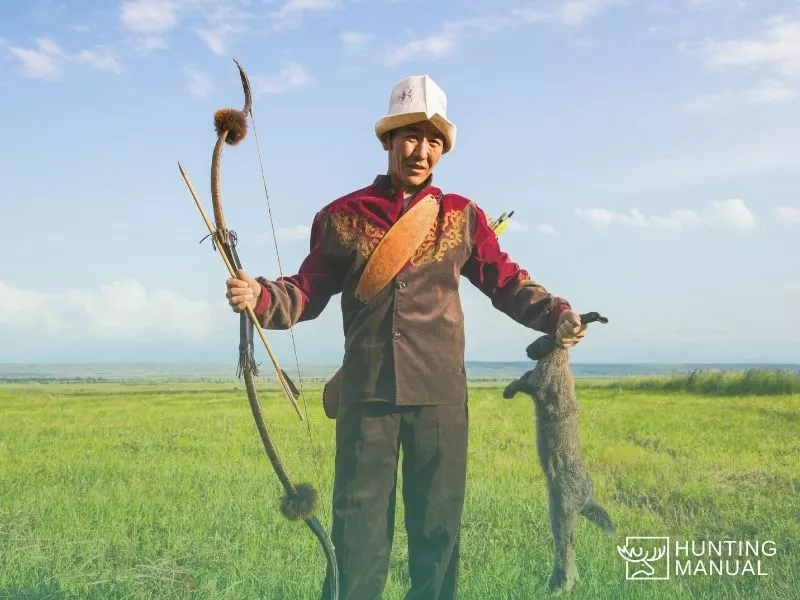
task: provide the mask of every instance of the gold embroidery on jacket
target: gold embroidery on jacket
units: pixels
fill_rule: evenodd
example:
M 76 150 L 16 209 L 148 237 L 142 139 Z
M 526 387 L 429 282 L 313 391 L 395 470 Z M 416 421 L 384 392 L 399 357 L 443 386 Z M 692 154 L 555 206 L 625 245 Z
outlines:
M 462 242 L 464 225 L 466 221 L 465 212 L 452 208 L 444 213 L 441 223 L 441 235 L 437 236 L 439 229 L 438 221 L 432 226 L 423 242 L 409 261 L 413 266 L 420 266 L 434 261 L 441 262 L 449 249 L 459 246 Z
M 362 257 L 368 258 L 385 234 L 386 230 L 376 226 L 366 217 L 362 215 L 339 212 L 332 212 L 330 216 L 339 243 L 344 247 L 353 246 Z

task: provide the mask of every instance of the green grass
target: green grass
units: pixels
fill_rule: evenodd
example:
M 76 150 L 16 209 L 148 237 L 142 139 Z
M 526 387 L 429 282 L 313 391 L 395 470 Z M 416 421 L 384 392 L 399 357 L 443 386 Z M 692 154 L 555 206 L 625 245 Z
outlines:
M 321 551 L 305 525 L 286 522 L 277 512 L 280 487 L 263 453 L 241 384 L 200 382 L 165 384 L 7 384 L 0 387 L 0 598 L 147 598 L 316 599 L 325 567 Z M 789 600 L 800 590 L 800 503 L 800 395 L 733 395 L 723 400 L 649 384 L 618 383 L 602 385 L 588 382 L 579 386 L 582 450 L 599 498 L 619 526 L 617 538 L 606 537 L 583 520 L 579 525 L 576 548 L 581 579 L 569 597 L 579 599 L 684 599 L 697 598 Z M 546 582 L 552 562 L 544 480 L 536 459 L 532 403 L 520 396 L 509 402 L 502 399 L 499 385 L 473 387 L 470 399 L 470 464 L 463 528 L 460 599 L 547 599 Z M 628 535 L 694 539 L 773 540 L 779 553 L 762 561 L 767 577 L 680 577 L 669 581 L 625 582 L 625 566 L 616 549 Z M 333 424 L 322 415 L 318 385 L 306 391 L 312 435 L 275 391 L 263 394 L 264 412 L 292 478 L 317 484 L 324 502 L 319 515 L 329 529 L 333 454 Z M 408 586 L 405 539 L 401 505 L 385 600 L 401 599 Z
M 629 378 L 599 385 L 613 386 L 620 390 L 672 392 L 681 391 L 710 396 L 784 395 L 793 395 L 800 394 L 800 373 L 786 370 L 749 369 L 744 371 L 730 371 L 696 370 L 689 373 L 673 373 L 661 376 L 641 377 Z

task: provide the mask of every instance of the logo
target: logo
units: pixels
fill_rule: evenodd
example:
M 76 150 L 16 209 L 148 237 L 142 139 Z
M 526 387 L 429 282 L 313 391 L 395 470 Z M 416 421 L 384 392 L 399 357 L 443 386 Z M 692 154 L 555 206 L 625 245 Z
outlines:
M 395 96 L 393 104 L 407 104 L 412 102 L 414 95 L 412 87 L 407 87 L 401 91 Z
M 718 576 L 768 576 L 766 561 L 777 554 L 776 542 L 768 540 L 672 540 L 668 537 L 627 536 L 626 545 L 617 547 L 618 553 L 625 562 L 626 572 L 626 580 L 667 580 L 671 577 Z
M 626 580 L 667 580 L 670 576 L 670 554 L 669 550 L 670 542 L 669 537 L 639 537 L 627 536 L 626 545 L 617 547 L 619 555 L 626 561 Z

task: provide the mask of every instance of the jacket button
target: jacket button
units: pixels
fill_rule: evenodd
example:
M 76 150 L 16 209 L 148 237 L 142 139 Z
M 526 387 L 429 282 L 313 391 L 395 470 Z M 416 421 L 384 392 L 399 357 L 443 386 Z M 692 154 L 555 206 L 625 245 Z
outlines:
M 405 289 L 407 287 L 407 283 L 404 281 L 397 281 L 397 288 L 401 289 Z
M 395 329 L 392 333 L 392 338 L 395 340 L 399 339 L 401 336 L 400 332 L 396 330 Z

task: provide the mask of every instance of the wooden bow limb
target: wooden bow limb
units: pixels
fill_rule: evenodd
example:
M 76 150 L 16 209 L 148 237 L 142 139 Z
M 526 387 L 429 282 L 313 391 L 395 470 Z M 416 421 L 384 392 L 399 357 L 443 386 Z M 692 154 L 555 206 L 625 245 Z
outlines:
M 269 356 L 275 369 L 276 375 L 286 397 L 294 407 L 301 421 L 305 420 L 290 386 L 283 375 L 283 371 L 278 362 L 277 358 L 274 354 L 261 326 L 252 308 L 247 304 L 246 311 L 249 319 L 258 333 Z M 182 176 L 198 208 L 210 234 L 217 243 L 218 247 L 222 248 L 222 240 L 219 239 L 218 232 L 213 226 L 199 199 L 198 195 L 188 175 L 179 162 L 178 165 Z M 219 252 L 231 276 L 235 278 L 237 275 L 233 266 L 224 252 Z

